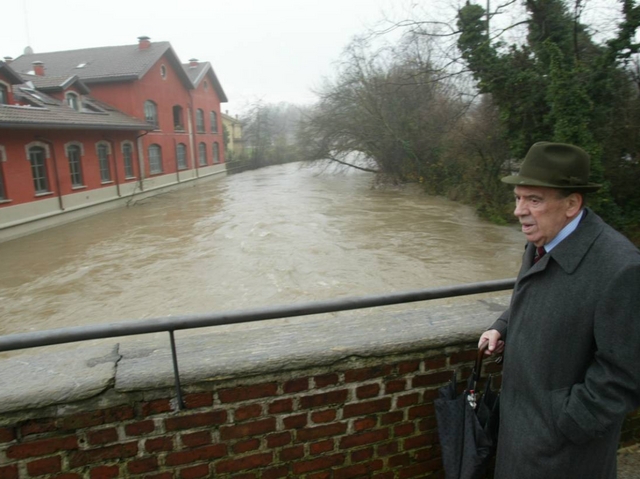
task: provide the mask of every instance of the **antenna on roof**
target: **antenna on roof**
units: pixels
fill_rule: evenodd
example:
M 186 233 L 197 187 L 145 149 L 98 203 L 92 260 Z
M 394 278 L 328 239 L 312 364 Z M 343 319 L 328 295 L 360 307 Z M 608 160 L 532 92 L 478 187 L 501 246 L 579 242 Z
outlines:
M 25 46 L 24 53 L 26 55 L 30 55 L 34 53 L 33 48 L 31 46 L 27 46 L 26 48 Z
M 29 45 L 31 44 L 29 22 L 27 4 L 27 0 L 23 0 L 24 17 L 25 21 L 25 27 L 27 39 L 27 44 Z M 24 54 L 33 54 L 33 49 L 29 46 L 27 46 L 24 51 Z

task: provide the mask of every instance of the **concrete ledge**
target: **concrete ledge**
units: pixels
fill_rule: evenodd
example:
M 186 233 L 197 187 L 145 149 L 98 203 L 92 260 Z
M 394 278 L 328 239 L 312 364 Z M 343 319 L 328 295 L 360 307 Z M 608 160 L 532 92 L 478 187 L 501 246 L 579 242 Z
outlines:
M 329 365 L 351 357 L 381 357 L 470 342 L 474 341 L 508 305 L 509 296 L 498 296 L 446 305 L 425 305 L 424 309 L 385 312 L 384 308 L 346 313 L 328 317 L 311 317 L 211 328 L 201 335 L 194 331 L 188 336 L 176 335 L 178 358 L 183 386 L 209 381 L 264 374 Z M 170 346 L 168 340 L 148 342 L 125 341 L 118 346 L 98 346 L 9 359 L 0 362 L 0 413 L 37 408 L 87 399 L 113 389 L 117 392 L 140 391 L 172 387 L 174 383 Z

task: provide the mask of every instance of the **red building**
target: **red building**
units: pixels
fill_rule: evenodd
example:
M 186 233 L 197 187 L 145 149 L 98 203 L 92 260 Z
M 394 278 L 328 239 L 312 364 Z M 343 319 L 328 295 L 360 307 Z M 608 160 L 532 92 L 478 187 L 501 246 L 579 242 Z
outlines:
M 0 63 L 0 240 L 14 237 L 118 206 L 134 196 L 148 196 L 183 183 L 223 174 L 225 169 L 220 103 L 228 100 L 210 64 L 193 60 L 183 66 L 168 41 L 153 43 L 146 37 L 140 37 L 138 44 L 26 55 Z

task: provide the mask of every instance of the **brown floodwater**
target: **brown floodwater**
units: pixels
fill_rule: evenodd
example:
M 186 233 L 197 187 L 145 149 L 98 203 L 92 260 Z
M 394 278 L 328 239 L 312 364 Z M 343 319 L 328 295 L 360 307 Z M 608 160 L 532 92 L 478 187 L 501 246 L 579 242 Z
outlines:
M 128 208 L 123 208 L 0 244 L 0 334 L 174 315 L 220 311 L 335 298 L 377 294 L 514 277 L 520 264 L 524 241 L 517 228 L 496 226 L 478 218 L 471 207 L 422 193 L 417 187 L 374 189 L 372 174 L 320 165 L 288 164 L 247 172 L 153 197 Z

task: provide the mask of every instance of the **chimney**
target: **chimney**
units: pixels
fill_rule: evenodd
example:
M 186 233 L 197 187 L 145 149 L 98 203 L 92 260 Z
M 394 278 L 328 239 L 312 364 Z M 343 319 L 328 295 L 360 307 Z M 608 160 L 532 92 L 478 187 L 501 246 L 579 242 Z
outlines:
M 193 58 L 189 60 L 189 66 L 190 68 L 194 68 L 198 66 L 199 64 L 199 63 L 198 59 Z
M 14 59 L 10 56 L 6 56 L 5 55 L 4 60 L 6 64 L 10 64 L 13 60 Z
M 34 61 L 32 63 L 34 70 L 35 75 L 40 76 L 44 76 L 45 72 L 44 63 L 40 61 Z
M 139 49 L 142 50 L 147 49 L 151 46 L 150 37 L 146 36 L 140 36 L 139 38 L 138 36 L 139 44 Z

